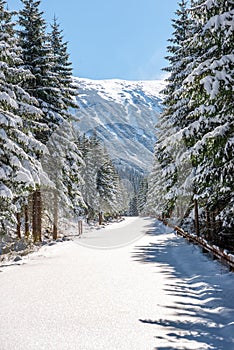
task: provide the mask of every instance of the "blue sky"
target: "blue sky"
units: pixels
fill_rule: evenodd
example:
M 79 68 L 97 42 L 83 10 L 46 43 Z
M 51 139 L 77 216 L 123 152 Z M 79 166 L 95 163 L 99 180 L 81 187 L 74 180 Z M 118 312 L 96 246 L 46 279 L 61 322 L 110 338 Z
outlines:
M 160 79 L 164 74 L 160 69 L 168 64 L 164 59 L 166 53 L 167 39 L 170 38 L 172 32 L 171 21 L 178 6 L 176 0 L 55 0 L 42 0 L 40 8 L 44 12 L 44 17 L 47 22 L 51 22 L 55 14 L 58 18 L 64 33 L 64 37 L 69 43 L 68 47 L 72 63 L 75 76 L 97 79 L 103 79 L 114 78 L 134 80 L 143 80 Z M 10 10 L 17 10 L 22 6 L 20 0 L 7 0 Z

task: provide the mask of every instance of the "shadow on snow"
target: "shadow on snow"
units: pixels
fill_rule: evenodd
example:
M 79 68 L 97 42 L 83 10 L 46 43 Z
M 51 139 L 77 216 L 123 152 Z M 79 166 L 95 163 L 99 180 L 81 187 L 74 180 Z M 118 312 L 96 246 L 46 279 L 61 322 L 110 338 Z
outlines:
M 227 269 L 214 262 L 210 261 L 208 257 L 200 253 L 198 247 L 188 243 L 182 238 L 175 235 L 168 235 L 173 230 L 165 227 L 162 223 L 157 221 L 153 225 L 151 220 L 151 224 L 145 224 L 148 230 L 146 234 L 152 236 L 153 242 L 146 246 L 140 246 L 136 247 L 133 256 L 133 260 L 146 264 L 154 264 L 157 268 L 159 273 L 163 273 L 168 281 L 164 286 L 163 290 L 166 295 L 171 295 L 175 301 L 170 305 L 160 305 L 161 307 L 169 309 L 172 319 L 141 319 L 138 321 L 151 326 L 157 326 L 156 330 L 158 334 L 155 338 L 160 339 L 163 344 L 154 349 L 161 350 L 190 349 L 189 345 L 196 342 L 199 349 L 234 350 L 234 319 L 233 296 L 230 288 L 224 288 L 222 281 L 227 280 L 228 273 Z M 178 342 L 184 344 L 178 346 Z M 229 274 L 230 280 L 233 276 Z

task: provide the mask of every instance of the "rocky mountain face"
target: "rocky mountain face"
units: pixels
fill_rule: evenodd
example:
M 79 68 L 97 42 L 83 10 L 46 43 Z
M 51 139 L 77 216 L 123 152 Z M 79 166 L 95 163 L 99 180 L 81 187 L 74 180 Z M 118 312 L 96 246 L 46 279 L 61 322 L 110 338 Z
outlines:
M 86 134 L 91 135 L 95 131 L 97 135 L 104 143 L 116 166 L 123 171 L 131 169 L 142 174 L 149 172 L 152 165 L 154 144 L 156 140 L 155 133 L 155 125 L 157 121 L 158 114 L 162 112 L 162 101 L 160 92 L 165 86 L 164 81 L 134 81 L 112 80 L 92 80 L 80 78 L 75 78 L 79 88 L 79 94 L 77 98 L 80 107 L 77 113 L 79 120 L 76 125 L 77 129 Z

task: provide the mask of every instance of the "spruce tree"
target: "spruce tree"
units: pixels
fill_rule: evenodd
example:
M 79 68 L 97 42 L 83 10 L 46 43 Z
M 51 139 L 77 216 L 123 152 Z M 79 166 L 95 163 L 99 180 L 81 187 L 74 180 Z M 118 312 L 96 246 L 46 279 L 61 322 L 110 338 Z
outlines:
M 163 92 L 164 96 L 163 104 L 164 110 L 159 119 L 157 126 L 157 141 L 155 147 L 155 157 L 153 169 L 150 175 L 149 184 L 148 202 L 147 207 L 154 211 L 154 214 L 160 216 L 164 215 L 170 217 L 178 204 L 178 199 L 184 196 L 183 182 L 184 178 L 179 159 L 184 149 L 184 144 L 181 136 L 175 138 L 175 134 L 178 133 L 186 122 L 186 116 L 189 108 L 188 104 L 189 98 L 181 96 L 181 89 L 184 80 L 188 74 L 188 64 L 192 61 L 191 50 L 189 47 L 189 42 L 192 32 L 190 19 L 187 8 L 187 1 L 183 0 L 179 3 L 179 8 L 176 12 L 177 17 L 171 21 L 174 29 L 173 37 L 169 40 L 170 44 L 167 49 L 169 54 L 166 58 L 169 62 L 169 66 L 163 70 L 169 73 L 167 80 L 168 83 Z
M 39 8 L 41 1 L 31 0 L 21 0 L 23 4 L 23 8 L 19 12 L 19 23 L 20 27 L 19 34 L 19 38 L 22 49 L 23 63 L 23 67 L 29 70 L 33 74 L 33 79 L 25 83 L 24 86 L 25 90 L 37 99 L 39 105 L 43 112 L 43 115 L 40 121 L 45 124 L 47 130 L 38 130 L 36 133 L 37 138 L 45 143 L 48 141 L 49 137 L 63 121 L 63 119 L 59 112 L 62 107 L 60 96 L 61 96 L 57 76 L 53 71 L 53 57 L 46 32 L 46 24 L 43 15 Z
M 118 214 L 120 195 L 119 179 L 117 173 L 109 156 L 105 150 L 104 152 L 104 157 L 101 165 L 98 170 L 97 175 L 97 189 L 99 197 L 100 210 L 112 214 Z
M 34 77 L 29 83 L 25 84 L 25 88 L 36 98 L 43 113 L 39 123 L 45 126 L 44 130 L 40 129 L 36 130 L 35 135 L 38 139 L 49 147 L 56 142 L 59 151 L 61 145 L 64 145 L 59 155 L 62 159 L 57 160 L 59 179 L 54 185 L 59 194 L 63 187 L 64 202 L 70 207 L 72 202 L 76 211 L 79 200 L 81 199 L 77 183 L 77 179 L 79 176 L 78 168 L 76 168 L 77 174 L 75 175 L 73 169 L 80 162 L 74 139 L 70 139 L 71 134 L 69 125 L 67 123 L 71 118 L 70 107 L 77 107 L 74 98 L 77 89 L 72 84 L 71 69 L 66 50 L 68 45 L 62 42 L 61 34 L 58 30 L 58 26 L 55 22 L 51 36 L 46 34 L 46 26 L 43 16 L 43 12 L 39 11 L 40 1 L 30 0 L 22 0 L 24 7 L 19 13 L 19 23 L 20 27 L 19 36 L 20 42 L 23 49 L 23 55 L 24 67 L 30 70 Z M 40 232 L 36 236 L 41 236 L 41 209 L 42 195 L 40 187 L 34 194 L 34 229 Z M 57 227 L 58 220 L 56 210 L 58 204 L 56 196 L 54 202 L 55 207 L 54 214 L 54 227 Z M 74 166 L 66 172 L 64 168 L 67 162 Z M 48 175 L 54 179 L 54 171 Z M 59 183 L 59 190 L 57 187 Z
M 174 52 L 170 59 L 171 65 L 168 70 L 171 74 L 168 80 L 169 84 L 165 91 L 166 97 L 164 101 L 165 109 L 159 124 L 160 131 L 155 150 L 156 162 L 150 178 L 150 189 L 148 200 L 151 207 L 155 197 L 157 202 L 162 204 L 162 210 L 174 208 L 174 199 L 183 198 L 183 191 L 193 199 L 196 225 L 196 231 L 199 235 L 199 225 L 202 234 L 208 231 L 207 238 L 214 240 L 219 240 L 219 233 L 229 233 L 233 231 L 233 122 L 233 14 L 233 1 L 211 1 L 195 0 L 191 2 L 192 7 L 189 11 L 187 38 L 173 49 L 169 47 L 169 52 Z M 188 214 L 191 209 L 192 202 L 188 207 Z M 179 56 L 181 49 L 184 56 Z M 176 148 L 181 143 L 181 150 Z M 183 62 L 186 63 L 180 72 Z M 182 28 L 180 23 L 177 29 Z M 188 172 L 183 172 L 187 168 Z
M 148 188 L 148 180 L 147 178 L 143 178 L 140 183 L 139 186 L 137 198 L 138 212 L 141 214 L 146 213 L 147 210 L 146 209 L 147 196 Z
M 97 213 L 98 213 L 99 209 L 99 198 L 97 190 L 97 174 L 99 166 L 102 162 L 103 150 L 100 144 L 100 142 L 97 138 L 96 133 L 88 140 L 84 137 L 83 141 L 86 143 L 82 145 L 83 151 L 83 159 L 85 164 L 81 171 L 81 175 L 84 181 L 83 185 L 81 187 L 81 191 L 85 202 L 88 208 L 88 211 L 90 218 L 94 218 Z
M 210 216 L 215 223 L 208 224 L 209 239 L 217 239 L 217 233 L 232 231 L 233 223 L 231 219 L 233 207 L 233 162 L 232 142 L 233 134 L 233 100 L 232 96 L 233 76 L 233 1 L 219 1 L 193 1 L 193 7 L 191 13 L 193 20 L 197 27 L 196 34 L 191 42 L 197 58 L 194 62 L 191 72 L 183 84 L 183 96 L 190 98 L 190 110 L 187 116 L 187 125 L 183 133 L 185 142 L 189 149 L 194 169 L 194 182 L 196 191 L 195 196 L 208 217 L 204 220 L 210 222 Z
M 79 141 L 82 152 L 85 165 L 81 173 L 84 183 L 81 187 L 81 192 L 88 209 L 88 214 L 90 218 L 94 218 L 99 212 L 99 221 L 101 224 L 104 213 L 107 213 L 112 215 L 117 214 L 122 210 L 122 189 L 120 185 L 119 177 L 109 155 L 97 137 L 95 131 L 93 135 L 89 140 L 84 136 L 78 140 Z
M 0 84 L 0 112 L 1 134 L 0 139 L 1 147 L 1 200 L 1 225 L 3 229 L 6 228 L 6 222 L 14 221 L 13 215 L 21 211 L 29 193 L 40 183 L 39 174 L 41 167 L 37 159 L 37 155 L 43 150 L 43 146 L 37 142 L 27 127 L 27 120 L 35 118 L 40 114 L 40 110 L 32 105 L 36 102 L 22 87 L 22 83 L 32 78 L 31 73 L 19 67 L 22 63 L 21 56 L 21 49 L 18 44 L 15 35 L 14 24 L 12 21 L 12 13 L 5 9 L 6 3 L 7 2 L 0 0 L 0 62 L 1 67 Z M 18 224 L 18 236 L 20 236 L 19 223 Z M 17 217 L 19 222 L 19 214 Z
M 51 49 L 53 60 L 53 64 L 52 71 L 56 74 L 58 86 L 61 94 L 60 100 L 62 105 L 60 109 L 60 114 L 62 114 L 66 119 L 70 119 L 74 118 L 70 111 L 72 107 L 73 108 L 78 108 L 78 105 L 76 101 L 78 87 L 75 83 L 72 78 L 72 68 L 71 63 L 69 60 L 69 56 L 67 48 L 68 43 L 64 42 L 62 32 L 56 18 L 55 16 L 53 23 L 51 26 L 50 41 Z
M 50 217 L 53 224 L 53 238 L 57 240 L 58 229 L 60 220 L 58 219 L 61 217 L 73 218 L 86 208 L 84 201 L 80 192 L 80 188 L 83 182 L 80 174 L 81 172 L 81 166 L 84 165 L 81 153 L 76 142 L 76 136 L 71 124 L 68 122 L 64 122 L 61 128 L 51 135 L 50 139 L 47 143 L 47 148 L 48 152 L 43 155 L 42 162 L 43 168 L 48 175 L 52 185 L 43 187 L 44 206 L 48 216 Z

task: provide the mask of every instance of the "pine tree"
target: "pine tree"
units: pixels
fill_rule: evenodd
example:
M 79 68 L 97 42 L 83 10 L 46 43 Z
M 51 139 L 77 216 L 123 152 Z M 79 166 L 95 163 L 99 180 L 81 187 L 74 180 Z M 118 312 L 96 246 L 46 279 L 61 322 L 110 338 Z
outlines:
M 94 218 L 96 214 L 99 210 L 99 200 L 96 181 L 97 181 L 97 172 L 102 160 L 102 149 L 99 141 L 95 134 L 89 139 L 84 138 L 81 142 L 84 142 L 82 147 L 83 153 L 83 158 L 85 165 L 81 171 L 81 175 L 85 183 L 81 187 L 81 191 L 85 202 L 88 208 L 88 214 L 90 218 Z
M 78 105 L 76 101 L 78 87 L 74 82 L 72 78 L 72 69 L 71 64 L 69 61 L 69 55 L 67 51 L 67 42 L 63 42 L 62 30 L 61 30 L 56 18 L 54 17 L 53 23 L 51 26 L 50 41 L 52 53 L 53 60 L 53 64 L 52 71 L 56 74 L 58 86 L 60 90 L 61 95 L 60 100 L 61 100 L 62 108 L 60 108 L 60 112 L 66 119 L 70 119 L 74 118 L 70 111 L 71 108 L 78 108 Z
M 40 164 L 36 158 L 39 152 L 43 150 L 42 145 L 34 139 L 32 135 L 26 126 L 26 121 L 30 118 L 36 117 L 41 114 L 38 108 L 33 107 L 34 100 L 22 87 L 22 83 L 31 78 L 31 73 L 19 67 L 22 63 L 20 54 L 21 50 L 17 43 L 15 36 L 14 25 L 12 21 L 12 13 L 5 9 L 6 1 L 0 1 L 0 63 L 1 67 L 0 84 L 0 112 L 1 134 L 0 138 L 1 150 L 1 196 L 1 223 L 3 230 L 6 228 L 6 223 L 12 221 L 13 215 L 20 212 L 25 201 L 28 195 L 39 183 L 39 173 L 41 168 Z M 17 215 L 18 221 L 18 236 L 20 236 L 19 215 Z
M 215 213 L 216 219 L 219 212 L 221 221 L 219 227 L 212 229 L 210 240 L 223 230 L 232 231 L 233 223 L 232 219 L 233 201 L 233 160 L 232 144 L 233 132 L 233 100 L 232 95 L 233 77 L 233 41 L 234 37 L 233 26 L 234 6 L 232 1 L 221 0 L 208 2 L 204 1 L 193 2 L 196 6 L 191 10 L 192 16 L 199 29 L 193 39 L 191 44 L 197 52 L 197 59 L 190 74 L 184 84 L 184 95 L 190 97 L 191 110 L 187 118 L 189 122 L 187 127 L 185 141 L 191 149 L 191 155 L 195 171 L 196 197 L 199 201 L 199 205 L 207 212 Z
M 83 158 L 85 165 L 81 173 L 84 183 L 81 189 L 82 194 L 88 209 L 88 214 L 90 218 L 94 218 L 99 212 L 99 222 L 101 223 L 105 213 L 111 215 L 119 213 L 122 208 L 122 189 L 120 185 L 119 177 L 107 152 L 98 139 L 95 132 L 89 140 L 84 136 L 78 140 L 83 154 Z
M 138 216 L 139 213 L 138 212 L 137 206 L 138 208 L 137 201 L 137 195 L 135 192 L 135 194 L 131 199 L 129 203 L 129 207 L 128 214 L 130 216 Z
M 146 212 L 147 211 L 146 208 L 147 197 L 148 187 L 148 180 L 147 178 L 143 178 L 140 183 L 137 198 L 137 204 L 138 208 L 137 208 L 139 213 L 142 214 Z
M 184 98 L 181 94 L 181 88 L 188 73 L 187 67 L 192 60 L 191 51 L 189 48 L 189 42 L 192 31 L 191 26 L 191 21 L 187 9 L 187 2 L 183 0 L 179 3 L 179 8 L 176 12 L 177 18 L 172 21 L 174 30 L 173 37 L 169 40 L 170 44 L 167 48 L 169 55 L 166 57 L 170 65 L 164 70 L 170 73 L 167 86 L 164 90 L 164 111 L 160 117 L 157 127 L 157 141 L 155 147 L 155 157 L 153 169 L 150 176 L 149 185 L 148 202 L 147 207 L 158 216 L 165 216 L 170 217 L 178 204 L 178 199 L 184 197 L 184 177 L 182 169 L 180 169 L 180 156 L 183 152 L 184 148 L 183 140 L 181 136 L 175 138 L 174 135 L 180 131 L 182 127 L 186 122 L 186 115 L 188 112 L 188 97 Z M 183 212 L 182 207 L 179 212 Z M 177 215 L 178 208 L 175 214 Z
M 42 187 L 42 192 L 44 200 L 44 206 L 48 217 L 50 217 L 53 224 L 53 238 L 57 239 L 59 223 L 59 216 L 70 218 L 72 218 L 77 215 L 87 207 L 84 202 L 80 192 L 80 188 L 83 181 L 81 175 L 81 166 L 84 165 L 81 153 L 76 142 L 76 136 L 71 124 L 68 122 L 64 122 L 61 127 L 52 134 L 47 144 L 48 152 L 43 156 L 42 161 L 43 168 L 48 175 L 52 185 Z M 51 201 L 51 195 L 53 199 Z
M 34 134 L 36 138 L 45 144 L 48 140 L 49 136 L 54 130 L 54 126 L 56 117 L 54 113 L 48 105 L 53 100 L 57 98 L 50 88 L 51 84 L 54 84 L 54 80 L 50 68 L 50 54 L 48 46 L 46 45 L 45 22 L 39 9 L 40 1 L 28 0 L 22 0 L 23 5 L 23 9 L 19 11 L 19 17 L 18 22 L 20 26 L 19 35 L 20 44 L 22 48 L 23 68 L 29 70 L 34 78 L 25 82 L 23 86 L 29 94 L 36 98 L 43 113 L 40 118 L 38 126 L 34 130 Z M 42 203 L 40 187 L 33 193 L 33 207 L 32 211 L 33 221 L 33 231 L 34 241 L 41 240 Z
M 168 48 L 172 55 L 168 57 L 171 64 L 168 70 L 170 74 L 168 87 L 164 91 L 166 97 L 164 101 L 165 109 L 159 124 L 160 131 L 155 150 L 155 163 L 153 171 L 150 177 L 149 186 L 148 206 L 152 208 L 155 204 L 158 212 L 160 208 L 170 216 L 170 209 L 176 209 L 175 204 L 180 200 L 183 208 L 187 201 L 187 215 L 191 209 L 194 202 L 195 223 L 197 234 L 209 232 L 207 238 L 218 241 L 218 233 L 229 233 L 233 231 L 233 126 L 233 94 L 232 90 L 233 80 L 233 1 L 215 0 L 208 1 L 194 0 L 191 4 L 190 15 L 186 21 L 179 22 L 175 20 L 174 24 L 179 24 L 174 34 L 180 33 L 182 23 L 186 23 L 187 32 L 182 41 L 178 41 L 179 35 L 170 41 L 178 44 Z M 179 4 L 184 8 L 185 2 L 183 1 Z M 189 205 L 189 196 L 192 200 Z
M 50 148 L 57 142 L 56 146 L 59 150 L 61 145 L 64 145 L 58 157 L 64 157 L 64 159 L 57 159 L 59 170 L 59 181 L 54 184 L 56 189 L 54 196 L 54 227 L 57 227 L 58 216 L 57 209 L 58 205 L 56 195 L 57 191 L 61 194 L 61 188 L 63 188 L 64 201 L 69 207 L 73 202 L 74 210 L 78 209 L 81 198 L 78 187 L 79 172 L 75 175 L 73 169 L 80 161 L 75 142 L 70 132 L 66 135 L 67 129 L 71 130 L 67 123 L 71 118 L 70 108 L 77 106 L 74 100 L 76 92 L 76 87 L 72 84 L 71 69 L 67 53 L 67 44 L 62 42 L 61 32 L 59 32 L 57 23 L 54 23 L 53 30 L 51 35 L 46 34 L 46 26 L 43 16 L 43 12 L 39 11 L 40 1 L 30 0 L 22 0 L 24 7 L 19 13 L 19 24 L 21 28 L 19 32 L 19 36 L 23 52 L 24 67 L 30 70 L 35 78 L 24 86 L 38 101 L 43 113 L 40 123 L 47 128 L 43 130 L 39 129 L 35 131 L 36 138 L 45 144 Z M 43 201 L 40 187 L 34 195 L 34 216 L 34 230 L 39 232 L 34 235 L 41 237 L 41 212 L 40 203 Z M 69 169 L 66 173 L 64 168 L 68 162 L 74 167 Z M 50 177 L 54 178 L 53 170 L 49 173 Z M 56 188 L 59 182 L 59 190 Z
M 37 99 L 39 105 L 43 112 L 43 115 L 40 121 L 47 127 L 47 131 L 43 130 L 37 130 L 36 134 L 37 138 L 46 143 L 50 135 L 55 131 L 58 126 L 62 124 L 63 120 L 59 112 L 63 105 L 61 101 L 61 95 L 57 76 L 53 71 L 53 57 L 46 32 L 46 24 L 42 13 L 39 9 L 41 1 L 31 0 L 21 0 L 24 6 L 22 10 L 19 11 L 19 23 L 20 27 L 19 34 L 20 43 L 22 48 L 23 66 L 31 72 L 33 76 L 32 80 L 26 82 L 24 85 L 25 90 Z
M 100 199 L 99 201 L 100 205 L 100 210 L 112 214 L 117 214 L 119 208 L 118 205 L 120 188 L 119 185 L 119 179 L 117 173 L 109 156 L 105 150 L 103 156 L 104 156 L 102 164 L 99 168 L 97 172 L 97 182 L 96 180 L 98 194 Z

